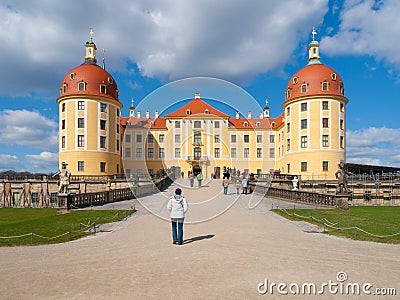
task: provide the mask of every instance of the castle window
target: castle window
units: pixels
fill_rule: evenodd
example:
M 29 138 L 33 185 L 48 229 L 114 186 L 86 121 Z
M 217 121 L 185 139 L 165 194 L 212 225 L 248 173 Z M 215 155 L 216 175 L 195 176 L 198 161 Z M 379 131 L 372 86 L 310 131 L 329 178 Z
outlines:
M 344 130 L 344 120 L 341 119 L 340 122 L 340 129 L 343 130 Z
M 76 75 L 76 73 L 70 73 L 70 77 L 69 75 L 70 80 L 74 80 Z
M 289 134 L 290 130 L 290 123 L 287 123 L 287 131 Z
M 187 109 L 186 111 L 186 115 L 190 115 L 191 113 L 190 109 Z
M 100 111 L 102 112 L 106 112 L 107 106 L 107 104 L 105 103 L 100 103 Z
M 220 143 L 220 136 L 219 135 L 215 135 L 214 138 L 214 142 L 216 143 Z
M 165 136 L 164 134 L 160 134 L 159 137 L 159 142 L 162 143 L 164 142 Z
M 77 122 L 78 124 L 78 128 L 84 128 L 84 118 L 78 118 Z
M 84 171 L 84 161 L 78 161 L 78 171 Z
M 301 93 L 306 93 L 307 91 L 307 84 L 302 84 L 301 87 Z
M 257 135 L 256 138 L 257 143 L 262 143 L 262 135 Z
M 136 148 L 136 158 L 138 159 L 142 158 L 142 148 Z
M 109 84 L 113 84 L 113 82 L 114 82 L 112 77 L 108 77 L 108 80 Z
M 244 141 L 245 143 L 249 143 L 250 141 L 249 140 L 249 136 L 250 135 L 246 134 L 244 136 Z
M 78 135 L 77 140 L 78 138 L 77 143 L 78 141 L 78 147 L 84 147 L 84 141 L 85 143 L 84 135 Z
M 65 108 L 66 106 L 64 102 L 62 105 L 62 112 L 65 112 Z
M 199 147 L 195 147 L 194 150 L 194 159 L 200 159 L 201 157 L 201 148 Z
M 205 109 L 204 113 L 207 114 L 209 114 L 209 110 L 207 109 Z
M 105 94 L 107 93 L 107 89 L 106 85 L 102 84 L 100 86 L 100 93 Z
M 257 153 L 256 151 L 257 158 L 262 158 L 262 148 L 257 148 Z
M 308 146 L 308 140 L 307 136 L 301 136 L 301 148 L 307 148 Z
M 194 121 L 194 128 L 200 129 L 201 127 L 201 121 Z
M 117 89 L 115 92 L 115 98 L 118 99 L 119 95 L 119 93 Z
M 106 172 L 106 162 L 100 162 L 100 172 Z
M 302 172 L 306 172 L 307 170 L 307 162 L 301 162 L 301 170 Z
M 100 148 L 106 148 L 106 137 L 104 136 L 100 136 Z
M 248 127 L 248 122 L 246 120 L 243 124 L 244 127 Z
M 68 88 L 68 86 L 65 82 L 63 85 L 63 93 L 66 93 Z
M 301 129 L 307 129 L 307 124 L 308 126 L 307 122 L 307 119 L 302 119 L 301 122 Z
M 249 148 L 244 148 L 244 158 L 249 158 Z
M 78 101 L 78 110 L 84 110 L 85 109 L 85 105 L 84 101 Z
M 131 141 L 131 135 L 130 134 L 126 134 L 125 137 L 125 141 L 126 143 L 130 143 Z
M 236 143 L 236 135 L 234 134 L 232 135 L 231 136 L 231 143 Z
M 159 158 L 164 158 L 165 156 L 165 149 L 163 148 L 159 148 Z
M 236 148 L 231 148 L 230 155 L 231 153 L 231 158 L 237 158 L 237 152 Z
M 329 136 L 327 135 L 323 135 L 322 138 L 322 146 L 324 147 L 328 147 L 329 145 Z
M 154 158 L 154 148 L 151 147 L 147 149 L 147 158 Z
M 323 161 L 322 164 L 322 170 L 325 171 L 329 171 L 329 162 L 327 161 Z
M 271 124 L 272 127 L 275 127 L 276 125 L 275 121 L 274 123 L 273 121 Z
M 342 103 L 340 103 L 340 111 L 343 112 L 344 112 L 344 104 Z
M 260 121 L 259 123 L 258 121 L 256 124 L 256 127 L 260 127 L 261 125 Z
M 329 102 L 327 101 L 323 101 L 322 104 L 322 109 L 324 110 L 328 110 L 329 108 Z
M 201 143 L 201 132 L 197 131 L 198 132 L 194 132 L 194 137 L 193 139 L 194 143 Z
M 105 130 L 106 128 L 106 120 L 100 120 L 100 130 Z
M 180 158 L 181 156 L 181 148 L 175 148 L 175 158 Z
M 275 158 L 275 148 L 269 148 L 269 158 Z
M 61 143 L 61 147 L 64 148 L 65 148 L 65 136 L 62 136 Z
M 340 136 L 340 148 L 344 149 L 344 137 L 342 136 Z
M 175 121 L 175 128 L 180 128 L 180 121 Z
M 301 111 L 307 111 L 307 103 L 301 103 Z
M 332 72 L 331 77 L 334 82 L 337 78 L 337 74 L 336 73 L 333 73 Z
M 86 89 L 86 83 L 84 82 L 79 82 L 78 87 L 78 91 L 85 91 Z
M 65 128 L 65 120 L 62 120 L 61 123 L 61 129 L 64 130 Z
M 298 82 L 298 77 L 294 77 L 293 80 L 293 84 L 297 84 Z
M 136 142 L 138 143 L 142 143 L 142 135 L 141 134 L 137 134 L 136 137 Z
M 286 111 L 287 111 L 287 116 L 290 116 L 290 107 L 288 107 Z
M 148 135 L 147 141 L 148 139 L 148 143 L 154 143 L 154 137 L 150 132 Z
M 214 157 L 216 158 L 220 158 L 220 148 L 214 148 Z
M 329 126 L 329 119 L 327 118 L 323 118 L 322 120 L 322 124 L 323 128 L 328 128 Z
M 328 91 L 329 89 L 329 83 L 327 82 L 323 82 L 322 85 L 322 91 Z
M 288 89 L 287 92 L 287 98 L 290 98 L 291 96 L 291 89 Z
M 175 137 L 175 143 L 180 143 L 181 142 L 181 138 L 180 134 L 176 134 Z
M 344 94 L 344 88 L 343 83 L 340 83 L 339 88 L 339 92 L 342 94 Z
M 275 136 L 274 135 L 270 135 L 269 137 L 270 143 L 275 143 Z
M 287 139 L 287 151 L 291 150 L 290 149 L 290 144 L 291 146 L 290 142 L 290 139 Z
M 216 128 L 220 128 L 220 122 L 219 121 L 215 121 L 214 124 L 215 129 Z

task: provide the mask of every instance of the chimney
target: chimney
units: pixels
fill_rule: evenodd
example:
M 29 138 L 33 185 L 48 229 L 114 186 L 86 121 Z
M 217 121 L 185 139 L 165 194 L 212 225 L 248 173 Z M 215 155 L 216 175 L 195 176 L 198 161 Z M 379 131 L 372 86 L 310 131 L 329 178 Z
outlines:
M 252 118 L 252 114 L 250 110 L 248 113 L 248 119 L 251 119 Z
M 137 113 L 137 118 L 141 118 L 141 112 L 139 110 Z
M 150 118 L 150 112 L 148 111 L 146 111 L 146 117 L 147 119 Z
M 159 118 L 159 114 L 157 110 L 155 112 L 155 118 Z
M 240 112 L 236 111 L 236 119 L 239 119 L 239 113 Z
M 194 95 L 195 99 L 200 99 L 200 93 L 195 93 Z

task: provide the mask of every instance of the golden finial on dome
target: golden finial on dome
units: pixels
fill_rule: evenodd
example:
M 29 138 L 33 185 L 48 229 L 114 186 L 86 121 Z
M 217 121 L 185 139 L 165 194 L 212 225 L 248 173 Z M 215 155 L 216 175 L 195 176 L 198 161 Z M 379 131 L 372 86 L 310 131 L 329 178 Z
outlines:
M 89 30 L 90 38 L 91 43 L 93 39 L 93 33 L 94 35 L 93 29 L 94 28 L 90 27 L 90 32 Z
M 315 40 L 315 36 L 317 33 L 315 30 L 314 26 L 312 29 L 311 35 L 312 33 L 312 40 L 314 41 Z

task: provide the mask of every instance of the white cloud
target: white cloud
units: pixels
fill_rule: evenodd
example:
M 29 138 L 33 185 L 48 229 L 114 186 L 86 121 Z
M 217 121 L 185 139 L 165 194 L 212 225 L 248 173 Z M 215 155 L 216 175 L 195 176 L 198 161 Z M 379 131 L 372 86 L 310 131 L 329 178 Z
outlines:
M 54 153 L 48 152 L 44 151 L 46 152 L 41 152 L 40 154 L 36 154 L 26 155 L 26 160 L 36 168 L 52 167 L 57 170 L 58 162 L 58 153 Z
M 58 124 L 52 120 L 48 119 L 36 111 L 20 110 L 4 110 L 0 112 L 0 143 L 10 145 L 28 146 L 43 149 L 52 149 L 58 142 L 58 136 L 57 132 Z
M 107 1 L 109 0 L 89 1 L 73 0 L 64 2 L 45 0 L 39 2 L 35 1 L 13 1 L 8 4 L 0 4 L 0 53 L 2 93 L 13 95 L 23 95 L 30 91 L 56 90 L 62 79 L 69 69 L 83 61 L 83 46 L 88 38 L 88 26 L 94 26 L 94 40 L 99 48 L 107 48 L 107 65 L 114 71 L 128 72 L 127 61 L 137 62 L 142 75 L 166 80 L 192 76 L 215 76 L 237 81 L 243 80 L 263 72 L 281 72 L 285 64 L 292 59 L 293 51 L 297 48 L 299 40 L 303 41 L 308 40 L 311 27 L 322 23 L 325 14 L 328 10 L 328 0 L 246 1 L 215 0 L 193 1 L 175 0 L 177 1 L 145 0 L 132 2 L 123 0 Z
M 352 131 L 347 131 L 347 162 L 358 163 L 362 164 L 383 165 L 396 167 L 400 167 L 400 129 L 396 129 L 383 127 L 379 128 L 373 127 Z
M 21 167 L 21 163 L 17 156 L 15 155 L 4 154 L 0 154 L 0 170 L 4 171 L 5 170 L 14 170 Z
M 400 67 L 400 45 L 396 37 L 400 31 L 400 19 L 397 14 L 400 10 L 400 1 L 396 0 L 378 1 L 370 0 L 346 1 L 340 16 L 341 23 L 339 30 L 334 36 L 322 38 L 321 43 L 325 53 L 329 55 L 345 54 L 358 55 L 370 55 L 374 57 L 378 60 L 384 60 L 388 65 Z

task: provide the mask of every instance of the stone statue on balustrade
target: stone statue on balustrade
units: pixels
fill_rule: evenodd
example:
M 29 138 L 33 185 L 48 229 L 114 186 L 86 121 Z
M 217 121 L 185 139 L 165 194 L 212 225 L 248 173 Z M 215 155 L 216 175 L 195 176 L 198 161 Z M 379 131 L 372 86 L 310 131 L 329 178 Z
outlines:
M 299 180 L 297 176 L 294 176 L 294 178 L 292 180 L 293 187 L 292 190 L 298 190 L 298 184 Z
M 339 170 L 335 173 L 335 176 L 338 181 L 338 184 L 336 190 L 336 194 L 348 194 L 350 193 L 348 187 L 348 178 L 350 174 L 345 168 L 344 162 L 342 161 L 341 161 L 338 166 L 339 166 Z
M 62 169 L 55 173 L 52 177 L 59 175 L 59 189 L 58 193 L 61 194 L 67 194 L 68 192 L 68 187 L 70 183 L 71 172 L 67 168 L 66 166 L 69 165 L 65 162 L 63 162 L 62 165 Z

